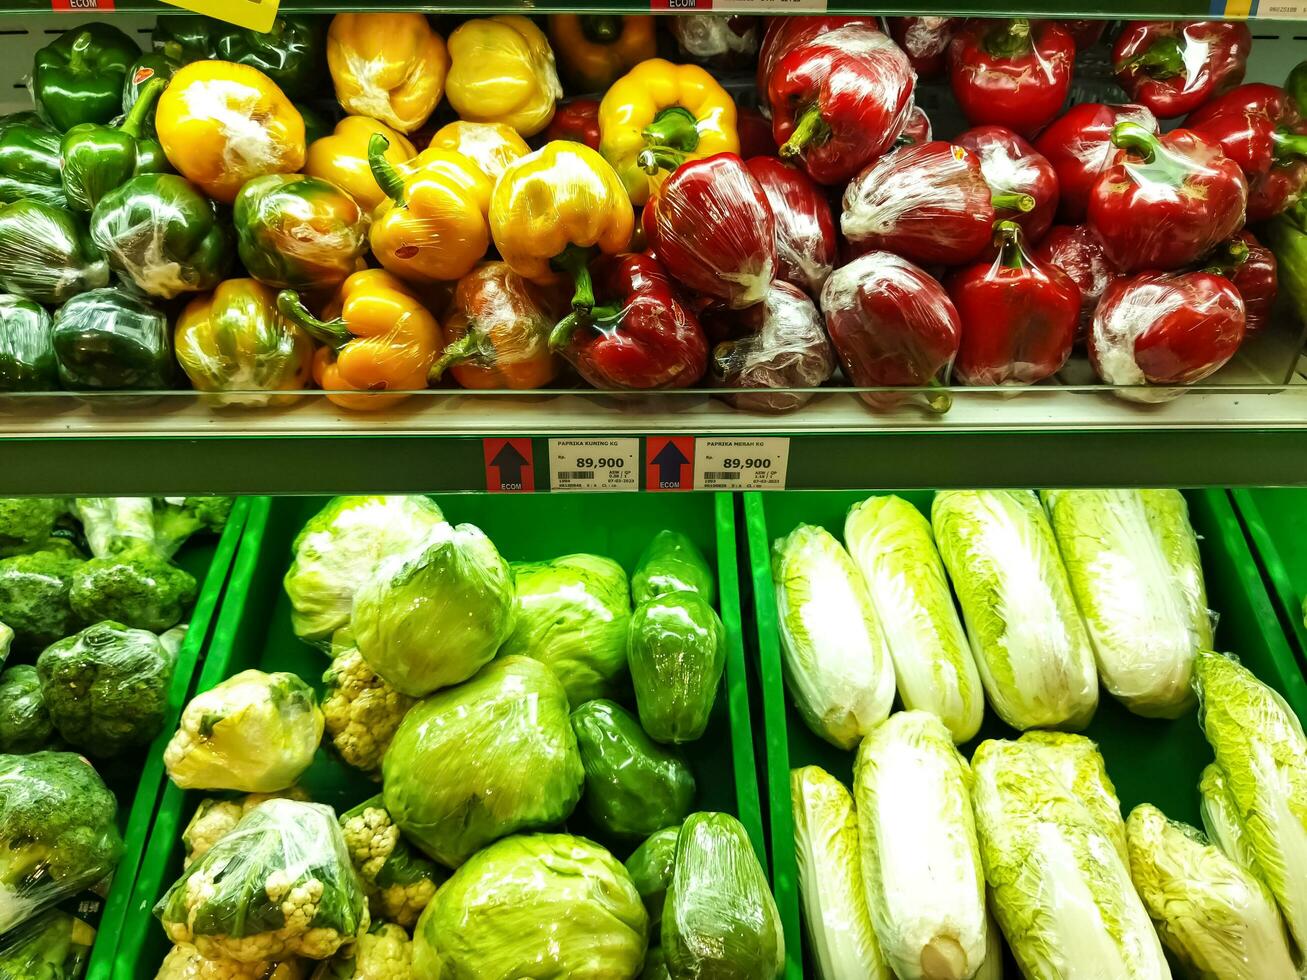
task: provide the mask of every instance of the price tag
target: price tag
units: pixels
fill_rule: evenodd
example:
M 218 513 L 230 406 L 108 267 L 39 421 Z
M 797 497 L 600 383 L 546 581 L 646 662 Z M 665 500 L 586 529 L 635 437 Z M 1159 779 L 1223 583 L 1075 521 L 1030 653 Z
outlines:
M 266 32 L 271 29 L 277 13 L 280 0 L 163 0 L 165 3 L 258 32 Z
M 721 13 L 759 14 L 782 14 L 794 12 L 821 12 L 827 9 L 828 0 L 650 0 L 650 9 L 654 10 L 687 12 L 692 11 L 713 11 Z
M 759 438 L 700 438 L 696 440 L 694 467 L 694 490 L 781 490 L 785 488 L 788 463 L 789 439 L 782 437 Z
M 61 12 L 113 11 L 115 7 L 115 0 L 51 0 L 52 11 Z
M 558 492 L 585 491 L 639 491 L 639 438 L 563 439 L 551 438 L 548 442 L 551 490 Z

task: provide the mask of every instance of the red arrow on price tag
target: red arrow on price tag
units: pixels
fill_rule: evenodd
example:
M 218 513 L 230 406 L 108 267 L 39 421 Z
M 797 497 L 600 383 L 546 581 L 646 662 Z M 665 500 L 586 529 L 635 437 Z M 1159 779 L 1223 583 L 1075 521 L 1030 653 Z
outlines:
M 645 439 L 645 488 L 649 491 L 676 491 L 693 489 L 695 442 L 693 437 L 651 437 Z
M 486 472 L 486 487 L 488 492 L 531 492 L 535 491 L 533 452 L 532 440 L 528 438 L 485 438 L 483 442 L 483 452 Z

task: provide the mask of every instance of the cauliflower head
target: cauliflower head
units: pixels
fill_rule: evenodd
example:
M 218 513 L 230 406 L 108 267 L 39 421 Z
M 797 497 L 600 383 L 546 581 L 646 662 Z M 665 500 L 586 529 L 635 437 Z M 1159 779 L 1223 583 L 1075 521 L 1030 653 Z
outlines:
M 411 980 L 414 976 L 412 965 L 412 941 L 406 930 L 392 923 L 379 922 L 374 924 L 368 934 L 361 937 L 353 947 L 340 952 L 328 962 L 323 964 L 315 975 L 314 980 Z
M 308 794 L 299 787 L 292 787 L 286 791 L 277 793 L 252 793 L 238 799 L 224 799 L 208 798 L 201 800 L 182 835 L 185 851 L 184 866 L 188 867 L 192 861 L 202 857 L 219 840 L 235 829 L 241 819 L 257 806 L 272 799 L 288 799 L 304 802 L 309 802 Z
M 305 968 L 299 961 L 289 961 L 278 963 L 263 961 L 244 963 L 228 959 L 210 959 L 202 956 L 195 946 L 183 943 L 174 946 L 163 962 L 154 980 L 305 980 L 307 973 Z
M 434 895 L 442 876 L 439 866 L 412 846 L 402 835 L 378 795 L 347 812 L 340 819 L 347 850 L 367 892 L 373 917 L 411 928 Z
M 363 771 L 379 780 L 381 760 L 403 717 L 416 700 L 397 691 L 377 675 L 352 643 L 347 642 L 348 630 L 339 630 L 333 640 L 333 662 L 323 677 L 326 688 L 322 703 L 326 731 L 336 751 L 347 764 Z

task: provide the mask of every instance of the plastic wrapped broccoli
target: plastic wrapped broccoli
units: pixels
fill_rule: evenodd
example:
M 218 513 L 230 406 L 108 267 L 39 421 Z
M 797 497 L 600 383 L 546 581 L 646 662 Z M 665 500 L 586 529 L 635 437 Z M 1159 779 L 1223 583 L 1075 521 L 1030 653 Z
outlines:
M 54 727 L 46 708 L 37 669 L 30 665 L 16 665 L 0 673 L 0 753 L 27 754 L 52 747 L 55 740 Z
M 0 620 L 14 631 L 13 648 L 15 652 L 38 652 L 48 645 L 76 631 L 86 622 L 71 608 L 71 587 L 73 574 L 83 563 L 83 559 L 70 544 L 59 541 L 40 551 L 0 559 Z
M 77 980 L 82 977 L 95 939 L 96 931 L 87 921 L 62 910 L 50 909 L 0 938 L 0 980 Z
M 366 932 L 370 921 L 363 885 L 350 862 L 341 830 L 330 807 L 287 800 L 272 800 L 255 807 L 236 828 L 190 865 L 154 908 L 172 942 L 193 944 L 203 957 L 226 957 L 240 962 L 275 961 L 297 956 L 325 960 Z
M 199 496 L 195 497 L 165 498 L 155 501 L 153 517 L 155 547 L 168 558 L 175 554 L 180 547 L 194 535 L 202 533 L 220 534 L 226 528 L 234 503 L 233 497 Z
M 403 836 L 378 795 L 368 800 L 341 816 L 340 820 L 348 852 L 368 894 L 373 919 L 395 922 L 410 929 L 433 896 L 444 875 L 435 863 L 414 848 Z
M 138 545 L 153 545 L 155 536 L 154 527 L 154 507 L 152 499 L 147 497 L 89 497 L 74 499 L 71 510 L 81 523 L 88 547 L 94 557 L 104 558 Z
M 53 498 L 0 498 L 0 557 L 38 550 L 44 546 L 54 529 L 56 520 L 65 510 L 63 501 Z
M 313 980 L 411 980 L 414 976 L 412 965 L 412 941 L 407 932 L 397 924 L 381 922 L 376 924 L 351 947 L 338 953 L 328 962 L 321 965 L 313 976 Z
M 368 664 L 359 651 L 348 628 L 341 628 L 332 637 L 332 664 L 322 677 L 326 687 L 322 703 L 326 731 L 332 746 L 346 763 L 379 780 L 381 761 L 401 721 L 416 699 L 400 693 L 380 677 Z
M 288 799 L 303 802 L 309 802 L 308 794 L 298 787 L 292 787 L 284 792 L 261 794 L 252 793 L 236 799 L 224 799 L 208 798 L 201 800 L 182 835 L 185 852 L 184 866 L 188 867 L 192 861 L 199 859 L 221 839 L 237 827 L 244 817 L 257 806 L 272 799 Z
M 164 762 L 172 781 L 182 788 L 271 793 L 291 787 L 311 764 L 324 729 L 323 716 L 315 702 L 311 688 L 296 674 L 247 670 L 194 697 L 183 712 L 179 728 L 164 752 Z
M 92 558 L 78 566 L 72 574 L 70 596 L 73 609 L 84 622 L 111 619 L 135 628 L 161 632 L 179 623 L 195 599 L 197 587 L 195 578 L 157 551 L 153 544 L 131 545 L 109 556 Z
M 154 980 L 305 980 L 308 976 L 307 967 L 299 960 L 277 963 L 262 961 L 243 963 L 228 959 L 212 959 L 204 957 L 192 944 L 177 944 L 168 954 Z

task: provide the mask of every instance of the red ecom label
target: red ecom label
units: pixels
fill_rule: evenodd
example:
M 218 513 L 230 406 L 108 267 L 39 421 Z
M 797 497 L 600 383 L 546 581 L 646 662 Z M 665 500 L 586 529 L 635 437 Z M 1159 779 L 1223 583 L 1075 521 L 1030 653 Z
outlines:
M 650 9 L 655 10 L 690 11 L 704 11 L 713 9 L 713 0 L 650 0 Z
M 676 437 L 652 436 L 645 439 L 645 488 L 649 491 L 677 491 L 693 489 L 695 441 L 693 437 Z
M 482 440 L 486 475 L 486 488 L 488 492 L 533 492 L 535 488 L 533 447 L 531 438 L 487 438 Z
M 76 12 L 93 11 L 111 11 L 115 9 L 115 0 L 51 0 L 52 10 L 57 11 L 72 11 Z

